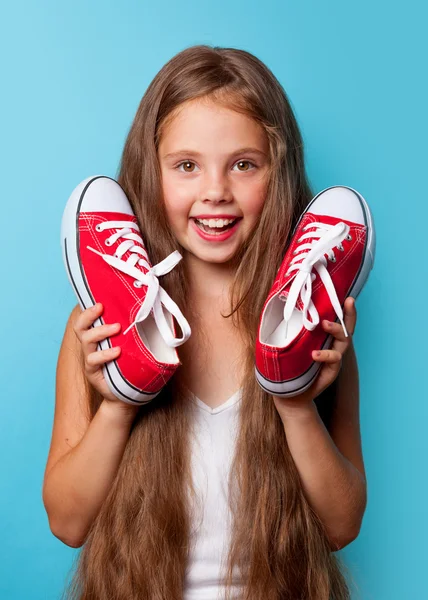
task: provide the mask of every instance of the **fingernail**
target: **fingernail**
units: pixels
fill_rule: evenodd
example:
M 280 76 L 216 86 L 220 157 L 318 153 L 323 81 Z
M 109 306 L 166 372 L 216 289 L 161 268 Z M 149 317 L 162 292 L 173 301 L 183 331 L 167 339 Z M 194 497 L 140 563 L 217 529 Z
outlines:
M 320 357 L 321 356 L 321 352 L 320 351 L 316 351 L 315 354 L 316 357 Z

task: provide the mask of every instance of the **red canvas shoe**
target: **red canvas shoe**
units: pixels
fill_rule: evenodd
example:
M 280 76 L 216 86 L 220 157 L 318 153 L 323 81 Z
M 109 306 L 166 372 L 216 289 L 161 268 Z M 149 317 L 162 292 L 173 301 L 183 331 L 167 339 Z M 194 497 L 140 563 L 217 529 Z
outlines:
M 346 297 L 351 296 L 356 299 L 363 287 L 373 266 L 375 253 L 375 233 L 372 215 L 365 199 L 355 190 L 346 186 L 334 186 L 324 190 L 313 198 L 294 229 L 293 236 L 261 314 L 256 345 L 255 373 L 259 385 L 270 394 L 286 397 L 298 395 L 310 387 L 317 376 L 322 364 L 313 360 L 311 351 L 329 349 L 333 341 L 333 336 L 323 331 L 321 320 L 340 321 L 346 336 L 348 335 L 343 319 L 343 307 Z
M 119 322 L 121 326 L 119 333 L 115 335 L 115 345 L 122 347 L 119 357 L 103 366 L 104 377 L 113 394 L 124 402 L 132 404 L 145 404 L 157 395 L 173 374 L 180 363 L 175 349 L 189 338 L 191 331 L 189 325 L 176 304 L 159 284 L 158 277 L 170 271 L 182 258 L 177 250 L 153 267 L 148 257 L 137 221 L 127 197 L 119 184 L 113 179 L 103 176 L 94 176 L 84 180 L 73 190 L 63 213 L 61 232 L 62 253 L 68 276 L 82 308 L 86 309 L 101 301 L 104 309 L 102 316 L 95 321 L 94 326 Z M 99 349 L 107 349 L 113 346 L 108 338 L 98 344 Z M 182 331 L 182 337 L 175 337 L 174 316 Z

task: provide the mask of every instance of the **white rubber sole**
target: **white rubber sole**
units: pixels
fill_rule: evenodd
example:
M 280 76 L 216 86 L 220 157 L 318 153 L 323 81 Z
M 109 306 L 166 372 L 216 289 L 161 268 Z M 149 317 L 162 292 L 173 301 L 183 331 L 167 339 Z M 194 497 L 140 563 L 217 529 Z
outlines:
M 348 294 L 356 300 L 366 282 L 373 267 L 376 248 L 376 236 L 372 214 L 366 201 L 361 194 L 354 189 L 347 186 L 332 186 L 322 191 L 316 195 L 301 216 L 293 231 L 293 235 L 305 213 L 309 211 L 312 204 L 318 197 L 322 193 L 333 187 L 346 187 L 354 192 L 358 197 L 362 205 L 368 231 L 362 266 Z M 323 364 L 314 361 L 310 368 L 303 374 L 299 377 L 282 382 L 276 382 L 266 379 L 255 366 L 255 372 L 256 378 L 259 384 L 266 392 L 282 397 L 292 397 L 301 394 L 311 387 L 317 376 Z M 328 335 L 321 349 L 329 349 L 332 343 L 333 335 Z
M 96 303 L 91 293 L 82 267 L 80 263 L 78 251 L 78 229 L 77 225 L 80 206 L 88 187 L 97 179 L 104 176 L 92 176 L 83 181 L 73 190 L 64 210 L 61 226 L 61 243 L 63 260 L 68 277 L 81 307 L 84 310 L 95 305 Z M 141 405 L 149 402 L 157 396 L 159 392 L 153 394 L 147 393 L 131 385 L 122 375 L 115 360 L 103 364 L 103 374 L 110 390 L 115 396 L 126 403 L 134 405 Z M 108 338 L 98 343 L 98 349 L 105 350 L 112 348 Z M 97 318 L 92 327 L 105 324 L 102 316 Z

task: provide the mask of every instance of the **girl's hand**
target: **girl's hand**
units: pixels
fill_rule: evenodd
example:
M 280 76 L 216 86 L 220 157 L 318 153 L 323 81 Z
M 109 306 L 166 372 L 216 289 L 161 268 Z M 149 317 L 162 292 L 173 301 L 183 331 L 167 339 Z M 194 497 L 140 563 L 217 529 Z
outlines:
M 74 331 L 81 343 L 84 357 L 84 365 L 86 377 L 93 386 L 106 400 L 124 405 L 125 403 L 112 394 L 105 380 L 102 369 L 104 364 L 117 358 L 120 354 L 120 347 L 115 347 L 105 350 L 98 350 L 97 343 L 120 332 L 120 323 L 108 324 L 92 327 L 96 319 L 102 314 L 103 310 L 102 304 L 98 303 L 96 305 L 82 311 L 76 320 L 74 326 Z M 133 405 L 127 405 L 131 409 Z
M 313 351 L 312 356 L 315 361 L 324 363 L 317 377 L 311 387 L 301 394 L 288 398 L 282 398 L 277 396 L 273 396 L 275 405 L 278 411 L 281 416 L 288 416 L 291 414 L 304 412 L 313 408 L 313 400 L 335 381 L 340 371 L 342 363 L 342 357 L 352 342 L 352 336 L 354 332 L 356 323 L 356 311 L 354 298 L 350 297 L 345 299 L 344 308 L 344 320 L 348 335 L 346 338 L 341 323 L 322 321 L 322 326 L 324 330 L 332 335 L 334 339 L 331 349 L 320 351 L 320 355 L 317 357 L 317 351 Z

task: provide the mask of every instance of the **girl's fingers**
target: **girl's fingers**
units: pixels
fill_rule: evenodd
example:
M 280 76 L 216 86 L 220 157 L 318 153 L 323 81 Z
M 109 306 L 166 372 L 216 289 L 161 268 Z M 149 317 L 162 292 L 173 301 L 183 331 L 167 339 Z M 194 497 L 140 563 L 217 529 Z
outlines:
M 334 363 L 342 361 L 342 353 L 333 349 L 328 350 L 313 351 L 312 355 L 315 360 L 319 362 Z
M 95 372 L 93 368 L 105 363 L 114 358 L 118 351 L 113 349 L 102 350 L 98 350 L 98 343 L 118 333 L 121 327 L 119 323 L 92 326 L 103 311 L 103 307 L 99 302 L 96 305 L 85 310 L 81 313 L 76 321 L 75 331 L 82 345 L 83 354 L 86 358 L 85 359 L 89 372 Z
M 82 344 L 88 346 L 95 346 L 96 349 L 96 343 L 105 339 L 119 332 L 120 326 L 119 322 L 112 324 L 106 324 L 94 327 L 82 333 Z
M 331 334 L 335 339 L 341 341 L 345 341 L 348 339 L 345 335 L 343 328 L 341 324 L 336 322 L 323 321 L 322 324 L 324 330 Z M 348 332 L 348 336 L 351 335 L 345 322 L 346 328 Z
M 340 322 L 334 322 L 322 321 L 322 328 L 334 337 L 333 348 L 343 354 L 347 349 L 352 339 L 355 329 L 357 315 L 356 314 L 355 301 L 352 297 L 348 297 L 345 301 L 344 306 L 344 323 L 349 337 L 346 337 L 342 326 Z
M 117 346 L 106 350 L 101 350 L 88 354 L 86 358 L 86 364 L 88 373 L 91 374 L 97 371 L 100 366 L 117 358 L 120 353 L 120 348 L 121 347 Z
M 353 335 L 355 330 L 356 320 L 357 317 L 355 303 L 355 299 L 351 297 L 347 297 L 345 301 L 344 306 L 344 322 L 349 336 Z
M 82 348 L 84 356 L 88 356 L 88 355 L 97 351 L 98 349 L 98 342 L 104 340 L 108 337 L 112 336 L 118 333 L 120 328 L 120 323 L 114 324 L 108 324 L 96 326 L 86 331 L 82 335 Z
M 89 329 L 93 324 L 98 317 L 103 313 L 103 307 L 99 302 L 92 307 L 83 310 L 76 320 L 74 330 L 79 340 L 82 341 L 82 337 L 83 333 Z

